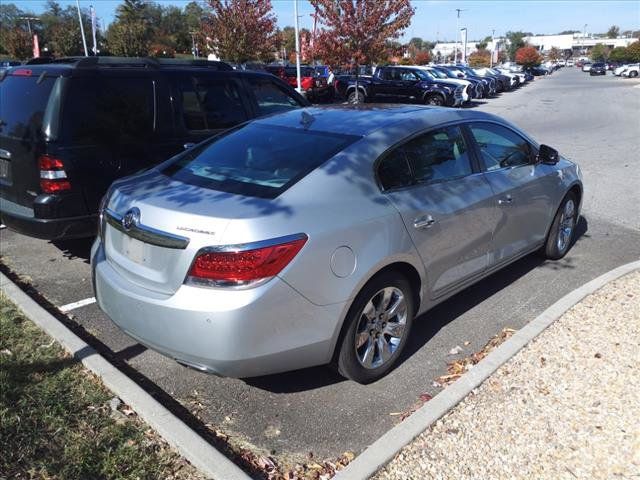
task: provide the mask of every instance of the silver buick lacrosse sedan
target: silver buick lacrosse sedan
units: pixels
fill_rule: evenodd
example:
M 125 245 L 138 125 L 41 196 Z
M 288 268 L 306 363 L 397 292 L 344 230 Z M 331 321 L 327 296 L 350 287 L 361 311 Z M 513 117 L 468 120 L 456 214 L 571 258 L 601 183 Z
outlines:
M 579 167 L 498 117 L 481 112 L 406 105 L 357 105 L 295 110 L 246 123 L 205 141 L 151 170 L 116 182 L 102 201 L 100 233 L 91 254 L 95 294 L 100 307 L 120 328 L 139 342 L 190 367 L 224 376 L 248 377 L 332 363 L 343 376 L 365 384 L 384 376 L 397 362 L 410 334 L 414 318 L 462 289 L 523 256 L 536 251 L 550 259 L 561 259 L 570 247 L 584 192 Z

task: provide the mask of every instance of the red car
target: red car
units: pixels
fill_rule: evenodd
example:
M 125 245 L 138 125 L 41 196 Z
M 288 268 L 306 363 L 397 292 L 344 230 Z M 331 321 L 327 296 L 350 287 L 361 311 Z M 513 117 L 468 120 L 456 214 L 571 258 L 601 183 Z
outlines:
M 311 101 L 315 101 L 328 98 L 331 94 L 331 90 L 325 77 L 318 76 L 313 67 L 303 66 L 300 68 L 301 80 L 301 88 L 307 98 Z M 295 66 L 267 66 L 266 70 L 270 73 L 280 78 L 294 88 L 297 88 L 297 72 Z

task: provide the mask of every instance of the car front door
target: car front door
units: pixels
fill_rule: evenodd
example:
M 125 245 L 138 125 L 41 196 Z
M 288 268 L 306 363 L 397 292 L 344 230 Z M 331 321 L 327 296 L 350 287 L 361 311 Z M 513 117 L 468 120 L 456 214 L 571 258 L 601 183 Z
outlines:
M 558 174 L 552 166 L 541 164 L 536 161 L 536 151 L 534 146 L 514 130 L 500 124 L 488 122 L 476 122 L 468 125 L 471 136 L 476 146 L 484 174 L 494 193 L 494 204 L 498 212 L 499 220 L 494 233 L 490 259 L 490 265 L 500 264 L 543 243 L 554 212 L 552 192 L 557 191 Z
M 487 181 L 474 162 L 461 128 L 457 126 L 450 126 L 421 134 L 413 139 L 393 149 L 380 160 L 377 171 L 379 181 L 386 194 L 402 216 L 406 228 L 425 266 L 432 298 L 437 298 L 484 271 L 488 265 L 488 254 L 496 221 L 496 211 L 493 204 L 493 193 Z

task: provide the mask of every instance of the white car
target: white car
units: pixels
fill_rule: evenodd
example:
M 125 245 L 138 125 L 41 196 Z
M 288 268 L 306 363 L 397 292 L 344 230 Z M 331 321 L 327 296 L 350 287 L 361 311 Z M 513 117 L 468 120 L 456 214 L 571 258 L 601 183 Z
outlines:
M 584 72 L 590 72 L 592 64 L 590 63 L 585 63 L 584 65 L 583 63 L 582 70 Z
M 573 67 L 574 65 L 574 61 L 572 60 L 567 60 L 566 65 L 570 67 Z
M 468 80 L 460 79 L 455 79 L 446 77 L 446 75 L 436 71 L 434 69 L 427 66 L 411 66 L 411 68 L 419 69 L 427 74 L 429 77 L 438 82 L 453 85 L 461 85 L 466 86 L 462 92 L 462 101 L 466 103 L 466 102 L 470 101 L 471 97 L 470 92 L 471 88 L 471 84 Z
M 630 64 L 621 74 L 622 76 L 627 77 L 633 78 L 637 77 L 640 73 L 640 64 Z
M 613 74 L 616 76 L 621 76 L 624 71 L 629 67 L 629 64 L 624 64 L 614 69 Z

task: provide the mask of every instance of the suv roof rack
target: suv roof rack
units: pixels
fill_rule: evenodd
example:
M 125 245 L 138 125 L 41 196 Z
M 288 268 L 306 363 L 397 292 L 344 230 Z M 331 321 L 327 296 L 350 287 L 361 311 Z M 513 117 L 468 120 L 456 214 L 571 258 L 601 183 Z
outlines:
M 30 60 L 27 64 L 65 64 L 72 65 L 78 68 L 111 67 L 111 68 L 124 67 L 152 68 L 171 67 L 204 67 L 222 71 L 230 71 L 234 69 L 225 62 L 204 60 L 200 59 L 190 59 L 184 60 L 180 59 L 164 58 L 160 59 L 149 57 L 122 57 L 100 56 L 92 56 L 88 57 L 80 57 L 40 58 Z

